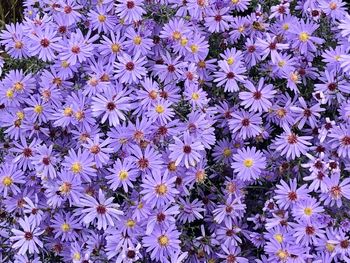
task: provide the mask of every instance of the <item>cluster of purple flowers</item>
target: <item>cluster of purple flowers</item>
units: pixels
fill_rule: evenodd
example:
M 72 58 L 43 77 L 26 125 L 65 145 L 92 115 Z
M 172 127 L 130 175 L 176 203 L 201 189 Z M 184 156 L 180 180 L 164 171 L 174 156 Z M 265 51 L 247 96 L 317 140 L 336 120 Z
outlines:
M 1 54 L 0 69 L 0 262 L 29 263 L 60 262 L 89 263 L 114 262 L 118 263 L 145 262 L 178 263 L 182 262 L 273 263 L 312 263 L 350 262 L 350 14 L 344 0 L 282 0 L 278 1 L 224 0 L 24 0 L 24 21 L 5 26 L 0 35 Z M 21 67 L 26 60 L 35 65 L 31 67 Z

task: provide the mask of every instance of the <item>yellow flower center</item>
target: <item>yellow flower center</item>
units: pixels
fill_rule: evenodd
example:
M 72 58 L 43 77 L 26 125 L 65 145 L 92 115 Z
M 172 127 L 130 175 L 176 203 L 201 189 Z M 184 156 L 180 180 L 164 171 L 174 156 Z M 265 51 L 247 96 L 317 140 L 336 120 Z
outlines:
M 194 44 L 193 43 L 190 47 L 190 48 L 192 52 L 193 53 L 197 53 L 199 48 L 198 45 Z
M 280 109 L 276 110 L 276 113 L 279 118 L 281 118 L 285 117 L 287 112 L 286 111 L 284 108 L 278 108 Z
M 188 42 L 188 39 L 184 37 L 183 39 L 182 37 L 180 43 L 182 46 L 186 46 Z
M 238 4 L 239 2 L 239 0 L 232 0 L 230 1 L 234 4 Z
M 200 171 L 197 171 L 195 175 L 196 181 L 196 182 L 201 183 L 205 181 L 206 177 L 206 175 L 204 171 L 202 170 L 198 170 Z
M 64 193 L 66 194 L 70 192 L 72 187 L 72 184 L 68 182 L 64 182 L 59 188 L 60 192 Z
M 72 116 L 73 112 L 72 108 L 70 107 L 66 107 L 64 110 L 64 115 L 68 117 L 68 116 Z
M 130 219 L 128 219 L 126 223 L 127 227 L 132 228 L 136 225 L 136 222 L 134 220 Z
M 179 40 L 181 37 L 181 33 L 177 31 L 174 31 L 172 35 L 173 39 L 175 40 Z
M 11 184 L 12 186 L 13 180 L 10 176 L 5 176 L 2 181 L 3 185 L 7 187 L 9 187 Z
M 288 30 L 290 26 L 288 25 L 290 24 L 285 23 L 287 24 L 283 24 L 282 28 L 285 30 Z
M 244 32 L 245 29 L 243 25 L 239 27 L 238 26 L 238 30 L 240 33 Z
M 198 62 L 198 67 L 203 69 L 206 68 L 206 62 L 203 60 L 202 60 Z
M 234 62 L 235 61 L 234 58 L 230 57 L 227 59 L 227 61 L 228 65 L 232 65 Z
M 297 73 L 292 73 L 290 77 L 290 79 L 294 82 L 298 81 L 299 77 Z
M 301 34 L 300 32 L 299 39 L 300 41 L 304 42 L 308 41 L 310 37 L 308 33 L 304 32 L 302 32 Z
M 176 166 L 174 161 L 171 161 L 168 165 L 168 167 L 167 165 L 168 170 L 173 172 L 176 171 L 177 167 L 178 166 Z
M 15 48 L 18 49 L 22 49 L 23 47 L 23 42 L 19 41 L 16 41 L 15 44 Z
M 232 154 L 232 153 L 231 149 L 227 148 L 225 148 L 223 152 L 224 157 L 226 157 L 226 158 L 231 156 Z
M 76 162 L 72 164 L 71 169 L 73 173 L 80 173 L 82 170 L 82 166 L 80 162 Z
M 18 118 L 18 119 L 23 120 L 25 116 L 24 112 L 18 111 L 16 114 Z
M 34 112 L 38 114 L 41 114 L 43 111 L 43 106 L 41 105 L 36 105 L 34 108 Z
M 102 23 L 106 21 L 106 16 L 102 14 L 99 14 L 98 17 L 98 21 Z
M 65 223 L 61 225 L 61 230 L 64 232 L 68 232 L 70 229 L 70 225 L 67 223 Z
M 6 92 L 6 97 L 10 99 L 13 98 L 14 94 L 14 91 L 12 89 L 8 89 Z
M 115 43 L 111 45 L 112 52 L 115 53 L 119 52 L 121 48 L 121 46 L 119 44 Z
M 243 163 L 245 167 L 249 168 L 252 167 L 254 162 L 253 159 L 245 159 Z
M 329 5 L 330 9 L 333 10 L 337 9 L 337 4 L 335 2 L 331 2 Z
M 310 216 L 311 215 L 313 211 L 312 212 L 312 208 L 308 207 L 307 206 L 304 210 L 305 215 Z
M 78 111 L 75 113 L 75 117 L 78 121 L 82 121 L 80 120 L 84 119 L 85 115 L 84 111 Z
M 335 57 L 334 55 L 334 59 L 337 61 L 339 61 L 341 57 L 340 55 L 336 55 Z
M 140 36 L 136 36 L 133 41 L 135 45 L 140 45 L 142 41 L 142 38 Z
M 163 235 L 160 235 L 162 236 L 158 237 L 158 243 L 162 246 L 167 246 L 169 243 L 169 239 L 167 236 Z
M 23 83 L 19 82 L 16 82 L 14 85 L 14 89 L 18 91 L 22 91 L 24 86 Z
M 81 254 L 79 252 L 75 252 L 77 253 L 74 253 L 73 258 L 74 260 L 79 261 L 81 258 Z
M 194 100 L 198 100 L 200 96 L 199 93 L 195 92 L 193 93 L 192 94 L 192 99 Z
M 164 184 L 160 184 L 156 186 L 155 189 L 156 193 L 160 195 L 165 195 L 167 192 L 167 186 Z
M 327 251 L 332 252 L 334 251 L 335 247 L 336 246 L 332 244 L 327 242 L 326 245 L 326 247 Z
M 288 252 L 283 250 L 278 250 L 276 254 L 281 260 L 286 260 L 288 257 Z
M 284 238 L 283 239 L 283 235 L 281 234 L 275 234 L 274 236 L 275 240 L 279 242 L 280 243 L 282 243 Z
M 155 111 L 159 114 L 163 113 L 165 109 L 164 108 L 162 105 L 157 105 L 155 109 Z
M 119 179 L 122 180 L 126 180 L 128 177 L 128 172 L 125 170 L 121 170 L 118 175 Z
M 69 66 L 70 64 L 66 61 L 65 60 L 61 62 L 61 66 L 64 68 L 70 67 Z
M 137 207 L 138 209 L 142 209 L 144 206 L 145 205 L 141 202 L 140 202 Z
M 281 67 L 282 67 L 287 63 L 283 60 L 282 60 L 278 62 L 278 66 Z

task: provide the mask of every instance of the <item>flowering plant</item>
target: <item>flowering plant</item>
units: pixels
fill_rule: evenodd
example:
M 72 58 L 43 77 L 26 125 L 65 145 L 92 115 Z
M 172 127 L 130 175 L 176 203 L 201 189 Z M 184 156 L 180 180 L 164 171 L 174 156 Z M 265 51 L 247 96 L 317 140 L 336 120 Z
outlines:
M 24 21 L 6 25 L 0 33 L 1 56 L 0 91 L 0 262 L 71 262 L 75 263 L 100 262 L 154 262 L 169 263 L 192 262 L 264 263 L 269 262 L 312 263 L 350 262 L 350 141 L 350 17 L 346 3 L 340 0 L 186 0 L 24 0 Z

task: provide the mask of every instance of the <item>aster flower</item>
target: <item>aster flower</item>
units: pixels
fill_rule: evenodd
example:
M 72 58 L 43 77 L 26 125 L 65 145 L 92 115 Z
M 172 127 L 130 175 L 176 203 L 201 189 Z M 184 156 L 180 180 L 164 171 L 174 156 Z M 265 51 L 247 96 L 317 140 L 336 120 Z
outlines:
M 137 52 L 144 56 L 150 53 L 153 45 L 153 41 L 149 38 L 148 37 L 150 33 L 149 31 L 140 31 L 142 30 L 135 31 L 135 29 L 131 28 L 130 28 L 126 31 L 125 36 L 129 40 L 125 41 L 125 45 L 129 47 L 129 49 L 132 53 L 134 56 Z
M 149 119 L 151 121 L 158 121 L 162 124 L 165 124 L 169 122 L 175 114 L 173 109 L 170 107 L 172 104 L 169 100 L 161 99 L 154 101 L 148 108 L 146 115 Z
M 320 204 L 315 198 L 306 198 L 306 199 L 298 201 L 293 207 L 293 216 L 297 219 L 305 220 L 305 221 L 309 222 L 314 219 L 317 215 L 318 214 L 324 212 L 324 209 Z
M 245 69 L 238 63 L 231 66 L 226 62 L 228 61 L 219 61 L 219 66 L 222 71 L 217 72 L 214 74 L 214 78 L 215 76 L 214 82 L 218 82 L 217 86 L 221 86 L 225 85 L 224 87 L 224 91 L 232 92 L 240 90 L 239 89 L 237 82 L 244 82 L 244 81 L 246 77 L 241 74 L 245 72 Z
M 278 137 L 274 142 L 274 147 L 277 151 L 281 152 L 282 155 L 287 155 L 285 156 L 289 159 L 294 159 L 302 154 L 306 154 L 307 151 L 309 146 L 312 145 L 308 140 L 312 139 L 312 136 L 299 136 L 294 133 L 290 131 L 287 131 L 282 134 L 278 136 Z
M 113 202 L 114 196 L 107 199 L 101 189 L 99 189 L 97 200 L 93 197 L 88 195 L 80 199 L 80 205 L 85 208 L 80 211 L 84 215 L 83 222 L 88 225 L 92 222 L 97 221 L 97 229 L 102 230 L 100 229 L 106 230 L 108 226 L 114 226 L 116 221 L 120 219 L 120 215 L 124 215 L 122 211 L 118 210 L 119 205 Z
M 116 70 L 115 69 L 116 76 L 122 84 L 123 83 L 138 83 L 141 78 L 146 75 L 146 69 L 143 67 L 146 63 L 145 58 L 140 56 L 142 55 L 139 53 L 137 53 L 132 57 L 125 53 L 121 54 L 123 55 L 118 56 L 118 58 L 119 62 L 115 62 L 115 66 Z
M 295 37 L 292 46 L 293 48 L 297 48 L 300 50 L 301 54 L 307 54 L 308 51 L 315 52 L 316 48 L 315 44 L 321 45 L 324 41 L 323 39 L 316 37 L 312 35 L 314 32 L 318 27 L 318 25 L 314 23 L 310 22 L 311 23 L 306 23 L 302 20 L 291 28 L 289 32 L 295 35 Z
M 154 210 L 153 211 L 149 216 L 148 214 L 148 220 L 146 230 L 146 235 L 150 235 L 153 231 L 156 226 L 156 225 L 162 229 L 166 229 L 176 223 L 175 215 L 176 216 L 180 213 L 179 208 L 179 207 L 180 206 L 167 204 L 167 205 L 161 207 Z
M 273 88 L 273 85 L 269 84 L 268 85 L 264 85 L 264 78 L 260 78 L 259 82 L 257 87 L 253 86 L 255 85 L 249 81 L 245 81 L 244 85 L 248 90 L 248 92 L 244 91 L 240 92 L 238 97 L 242 100 L 241 105 L 245 107 L 246 109 L 248 108 L 256 112 L 265 112 L 269 110 L 272 105 L 271 100 L 276 92 Z
M 67 170 L 80 178 L 84 179 L 86 181 L 90 182 L 92 177 L 96 176 L 96 170 L 92 167 L 96 164 L 93 161 L 93 157 L 91 156 L 87 150 L 82 151 L 79 147 L 77 153 L 72 149 L 69 150 L 69 154 L 65 157 L 65 160 L 63 164 L 62 164 Z
M 23 31 L 23 25 L 21 24 L 18 23 L 14 24 L 6 24 L 5 26 L 5 30 L 2 31 L 0 35 L 0 43 L 5 46 L 5 50 L 8 54 L 14 58 L 25 58 L 29 57 L 29 53 L 28 49 L 29 47 L 29 43 L 25 41 L 25 34 Z
M 41 145 L 43 146 L 38 146 L 35 150 L 35 154 L 32 158 L 31 156 L 32 163 L 37 171 L 39 175 L 40 175 L 45 178 L 46 177 L 55 178 L 56 176 L 56 171 L 55 167 L 57 160 L 54 153 L 53 152 L 53 144 L 48 147 L 45 145 Z
M 227 14 L 229 10 L 228 6 L 227 8 L 217 9 L 209 9 L 207 13 L 208 17 L 205 18 L 205 22 L 210 32 L 223 32 L 229 29 L 229 24 L 232 20 L 232 18 Z
M 116 24 L 116 20 L 114 16 L 110 15 L 108 12 L 108 8 L 106 5 L 96 6 L 96 12 L 95 10 L 91 10 L 88 15 L 90 20 L 92 23 L 92 27 L 99 32 L 103 32 L 107 33 L 107 32 L 111 31 Z
M 174 202 L 174 195 L 179 192 L 174 188 L 174 183 L 177 177 L 171 177 L 169 178 L 167 174 L 161 175 L 161 172 L 153 172 L 152 174 L 145 178 L 144 177 L 143 184 L 140 186 L 144 189 L 139 193 L 143 195 L 143 199 L 153 207 L 158 207 L 158 208 L 162 206 L 168 202 Z
M 329 134 L 327 135 L 331 138 L 330 142 L 333 149 L 337 149 L 336 150 L 340 157 L 341 156 L 345 158 L 350 158 L 350 133 L 349 129 L 347 125 L 342 124 L 340 125 L 335 127 L 331 129 Z
M 63 19 L 67 21 L 68 25 L 72 25 L 78 22 L 80 19 L 82 15 L 79 12 L 80 9 L 84 7 L 80 5 L 74 0 L 66 0 L 61 2 L 63 3 L 62 4 L 59 9 L 61 12 L 63 16 Z
M 159 260 L 162 258 L 166 258 L 172 255 L 176 251 L 180 250 L 180 242 L 179 238 L 180 234 L 175 228 L 173 224 L 172 226 L 164 230 L 159 228 L 155 228 L 151 235 L 143 237 L 142 241 L 144 245 L 147 249 L 146 251 L 151 253 L 150 255 L 152 260 Z
M 217 208 L 213 210 L 214 220 L 219 224 L 220 224 L 224 221 L 230 221 L 234 220 L 241 215 L 244 211 L 246 207 L 246 205 L 242 203 L 240 198 L 234 198 L 231 196 L 226 200 L 225 204 L 221 204 L 217 206 Z
M 143 8 L 143 1 L 139 0 L 131 0 L 133 1 L 125 0 L 118 0 L 118 3 L 115 4 L 116 9 L 115 10 L 116 13 L 119 18 L 125 21 L 125 23 L 129 23 L 136 22 L 141 19 L 141 16 L 146 12 Z
M 266 168 L 266 159 L 263 155 L 261 151 L 257 151 L 255 147 L 250 148 L 240 149 L 233 156 L 233 161 L 231 165 L 234 171 L 237 175 L 237 177 L 243 181 L 249 181 L 258 179 L 260 174 L 261 174 L 262 170 Z
M 130 150 L 132 155 L 131 158 L 134 163 L 135 163 L 137 168 L 141 171 L 146 172 L 151 171 L 149 172 L 154 172 L 159 171 L 162 167 L 163 161 L 160 155 L 149 143 L 143 152 L 139 146 L 136 145 L 132 146 Z
M 17 254 L 24 255 L 25 255 L 27 251 L 29 254 L 39 253 L 39 251 L 38 247 L 41 248 L 43 247 L 43 244 L 39 237 L 44 231 L 39 230 L 39 229 L 35 223 L 29 221 L 29 218 L 25 216 L 24 218 L 19 218 L 18 222 L 23 231 L 16 229 L 12 229 L 13 236 L 10 237 L 11 241 L 14 242 L 12 246 L 15 249 L 19 249 Z
M 16 194 L 20 192 L 20 188 L 16 185 L 19 184 L 24 184 L 25 182 L 24 178 L 23 173 L 21 170 L 17 170 L 17 166 L 13 164 L 10 164 L 6 163 L 1 166 L 0 171 L 0 183 L 1 181 L 0 188 L 0 193 L 1 191 L 3 197 L 5 198 L 10 194 Z
M 223 262 L 228 262 L 226 263 L 233 262 L 242 263 L 246 263 L 250 262 L 246 258 L 238 256 L 241 251 L 239 247 L 235 247 L 231 246 L 227 247 L 226 245 L 221 245 L 222 252 L 226 253 L 225 254 L 219 253 L 217 253 L 219 257 L 220 258 L 224 260 Z
M 116 127 L 116 126 L 120 124 L 120 120 L 124 121 L 125 117 L 123 111 L 130 109 L 129 98 L 124 90 L 120 90 L 110 87 L 108 87 L 102 94 L 98 94 L 92 98 L 92 103 L 91 107 L 93 116 L 97 117 L 102 115 L 101 123 L 108 121 L 109 125 Z
M 310 197 L 309 194 L 310 191 L 305 184 L 298 188 L 296 179 L 294 179 L 289 181 L 289 185 L 283 180 L 280 181 L 280 185 L 277 185 L 277 190 L 275 190 L 276 196 L 275 195 L 276 203 L 282 208 L 287 208 L 295 204 L 299 201 L 307 198 Z
M 69 241 L 76 241 L 79 237 L 79 236 L 76 230 L 80 230 L 81 229 L 81 225 L 78 218 L 76 218 L 70 213 L 60 213 L 55 215 L 55 216 L 52 220 L 53 225 L 52 225 L 54 228 L 55 238 L 59 238 L 60 237 L 62 241 L 68 240 Z
M 345 197 L 346 199 L 350 199 L 350 180 L 349 178 L 343 179 L 345 180 L 340 181 L 340 173 L 336 172 L 329 177 L 326 177 L 324 180 L 327 187 L 327 191 L 326 192 L 321 194 L 320 201 L 324 201 L 325 205 L 329 205 L 327 204 L 333 205 L 337 204 L 337 207 L 341 207 L 342 203 L 342 198 Z
M 191 202 L 187 200 L 180 198 L 180 212 L 178 216 L 179 220 L 183 223 L 196 221 L 194 220 L 198 219 L 202 219 L 203 217 L 200 213 L 206 211 L 203 207 L 203 203 L 196 199 Z
M 310 128 L 315 128 L 317 124 L 317 118 L 321 117 L 320 112 L 324 111 L 325 109 L 320 107 L 320 104 L 316 104 L 310 107 L 308 107 L 304 99 L 303 98 L 299 98 L 299 102 L 302 108 L 293 106 L 291 108 L 292 111 L 298 113 L 299 115 L 295 121 L 300 123 L 298 125 L 298 130 L 303 128 L 305 123 L 308 122 L 308 124 L 312 127 Z
M 130 159 L 125 159 L 122 161 L 119 159 L 117 159 L 112 168 L 107 169 L 112 173 L 110 175 L 106 176 L 106 179 L 109 179 L 108 184 L 110 184 L 110 187 L 113 191 L 122 186 L 124 190 L 127 194 L 128 188 L 132 188 L 133 186 L 133 182 L 136 180 L 138 173 L 133 163 Z
M 38 30 L 35 35 L 29 35 L 32 40 L 29 50 L 31 56 L 37 56 L 44 61 L 51 61 L 55 59 L 56 58 L 56 54 L 55 53 L 59 52 L 61 48 L 58 42 L 61 38 L 57 36 L 56 37 L 56 33 L 52 28 L 48 27 L 45 27 L 44 31 Z
M 194 166 L 196 163 L 200 161 L 200 151 L 204 150 L 204 147 L 201 142 L 198 141 L 194 142 L 194 138 L 190 136 L 190 135 L 187 131 L 184 135 L 183 140 L 179 138 L 174 136 L 175 144 L 170 144 L 169 147 L 171 153 L 169 157 L 174 160 L 175 160 L 175 164 L 176 166 L 182 163 L 184 164 L 186 168 L 190 168 L 190 165 Z
M 71 65 L 75 65 L 77 62 L 81 63 L 85 61 L 92 56 L 94 47 L 92 43 L 94 39 L 89 39 L 89 33 L 88 35 L 84 37 L 83 33 L 79 30 L 76 31 L 76 32 L 72 34 L 70 38 L 66 43 L 62 44 L 62 52 L 60 55 L 60 59 L 65 61 Z
M 244 111 L 238 111 L 240 112 L 236 112 L 232 113 L 232 117 L 229 121 L 229 125 L 231 130 L 233 134 L 237 133 L 243 139 L 250 138 L 255 136 L 259 134 L 261 131 L 260 125 L 262 124 L 262 120 L 259 113 L 252 113 Z

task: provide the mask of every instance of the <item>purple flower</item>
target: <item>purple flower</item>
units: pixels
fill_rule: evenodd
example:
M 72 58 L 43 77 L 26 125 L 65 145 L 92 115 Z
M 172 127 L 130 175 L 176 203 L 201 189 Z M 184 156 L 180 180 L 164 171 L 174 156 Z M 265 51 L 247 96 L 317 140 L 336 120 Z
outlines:
M 277 139 L 275 139 L 273 147 L 283 155 L 286 155 L 286 158 L 290 159 L 294 159 L 302 154 L 306 154 L 308 150 L 308 146 L 312 145 L 308 140 L 312 139 L 312 136 L 299 136 L 294 133 L 290 131 L 287 131 L 280 135 L 279 135 Z
M 255 147 L 249 148 L 239 149 L 236 154 L 233 155 L 233 161 L 231 167 L 235 170 L 233 172 L 237 174 L 237 178 L 243 181 L 249 181 L 258 179 L 261 173 L 266 167 L 266 159 L 261 151 L 257 151 Z
M 97 229 L 102 230 L 100 229 L 106 230 L 108 226 L 114 226 L 116 221 L 121 217 L 119 216 L 125 214 L 119 210 L 118 211 L 119 205 L 113 202 L 114 196 L 107 199 L 101 189 L 99 188 L 98 199 L 88 195 L 80 199 L 80 206 L 84 208 L 80 211 L 83 215 L 83 222 L 87 225 L 93 222 L 97 221 Z
M 296 179 L 294 179 L 289 181 L 289 185 L 283 180 L 280 181 L 280 185 L 277 185 L 277 190 L 275 190 L 276 196 L 275 195 L 276 203 L 282 208 L 287 208 L 295 204 L 299 201 L 310 197 L 309 194 L 310 190 L 308 188 L 307 190 L 307 185 L 302 185 L 302 186 L 298 188 Z
M 24 184 L 25 182 L 22 170 L 17 170 L 17 166 L 12 164 L 11 164 L 6 163 L 1 166 L 0 171 L 0 183 L 1 181 L 0 188 L 0 193 L 1 191 L 3 197 L 5 198 L 10 194 L 16 194 L 20 192 L 21 191 L 17 184 Z
M 141 78 L 146 75 L 146 70 L 144 66 L 146 63 L 144 57 L 142 57 L 140 53 L 137 53 L 132 57 L 125 53 L 124 53 L 117 57 L 119 62 L 115 62 L 115 68 L 116 77 L 118 78 L 121 83 L 138 83 Z
M 233 134 L 237 134 L 243 139 L 250 138 L 256 136 L 262 131 L 260 125 L 262 124 L 262 120 L 259 113 L 252 113 L 241 110 L 243 111 L 235 112 L 232 115 L 232 117 L 229 121 L 229 125 Z
M 44 231 L 41 231 L 34 222 L 30 222 L 28 217 L 25 216 L 24 218 L 19 218 L 18 222 L 20 226 L 23 230 L 13 229 L 11 230 L 13 234 L 10 238 L 13 243 L 12 247 L 15 249 L 19 249 L 18 252 L 20 255 L 24 255 L 28 252 L 30 254 L 39 253 L 39 251 L 38 247 L 41 248 L 43 247 L 43 244 L 39 237 Z
M 62 165 L 66 167 L 67 170 L 80 178 L 84 179 L 86 181 L 90 182 L 92 177 L 96 176 L 96 170 L 92 167 L 96 164 L 93 162 L 93 158 L 90 153 L 86 150 L 82 151 L 80 148 L 77 152 L 77 154 L 74 150 L 70 149 L 69 152 L 68 156 L 65 157 L 65 161 Z
M 30 35 L 30 37 L 32 41 L 29 50 L 31 56 L 37 56 L 44 61 L 51 61 L 55 59 L 56 58 L 56 54 L 55 53 L 59 52 L 61 48 L 59 44 L 57 43 L 60 41 L 61 37 L 56 36 L 56 32 L 51 28 L 49 27 L 45 27 L 44 31 L 38 30 L 35 35 Z
M 148 176 L 143 179 L 143 184 L 140 186 L 144 189 L 139 193 L 143 195 L 143 200 L 151 206 L 152 208 L 155 207 L 159 208 L 169 202 L 174 202 L 174 196 L 179 192 L 175 189 L 174 184 L 176 177 L 169 177 L 165 174 L 161 176 L 160 172 L 156 172 Z
M 151 253 L 150 255 L 152 260 L 159 260 L 162 258 L 167 258 L 176 251 L 180 250 L 180 239 L 179 241 L 180 232 L 175 229 L 174 225 L 170 226 L 167 229 L 163 230 L 157 227 L 154 230 L 151 235 L 143 237 L 142 241 L 144 245 L 147 249 L 146 251 Z
M 180 164 L 184 164 L 186 168 L 189 168 L 191 164 L 191 166 L 195 166 L 197 162 L 201 161 L 200 160 L 201 154 L 200 156 L 200 151 L 204 150 L 204 147 L 201 142 L 197 141 L 195 142 L 188 132 L 184 132 L 184 136 L 182 141 L 180 138 L 174 136 L 173 139 L 175 140 L 175 144 L 171 144 L 170 143 L 169 148 L 171 152 L 169 157 L 174 160 L 175 160 L 175 165 L 177 166 Z
M 248 108 L 255 112 L 266 112 L 271 108 L 272 104 L 270 100 L 274 98 L 274 94 L 277 92 L 273 89 L 273 85 L 269 84 L 270 85 L 264 85 L 264 80 L 262 77 L 259 81 L 258 86 L 256 87 L 249 81 L 245 81 L 245 86 L 248 90 L 248 92 L 241 92 L 239 93 L 239 97 L 242 101 L 241 105 L 243 105 L 246 109 Z
M 120 120 L 125 120 L 125 115 L 124 117 L 123 111 L 130 109 L 129 99 L 123 90 L 118 90 L 109 86 L 102 94 L 98 94 L 92 98 L 93 101 L 91 106 L 92 110 L 92 115 L 96 117 L 103 115 L 101 120 L 102 124 L 108 120 L 108 124 L 115 127 L 120 124 Z
M 133 187 L 133 183 L 136 179 L 138 174 L 138 172 L 135 166 L 132 161 L 128 158 L 127 158 L 122 161 L 119 159 L 114 163 L 113 168 L 111 168 L 107 169 L 112 173 L 110 175 L 106 176 L 106 179 L 109 179 L 108 184 L 110 184 L 111 189 L 114 190 L 122 186 L 124 190 L 127 194 L 128 188 L 132 188 Z

